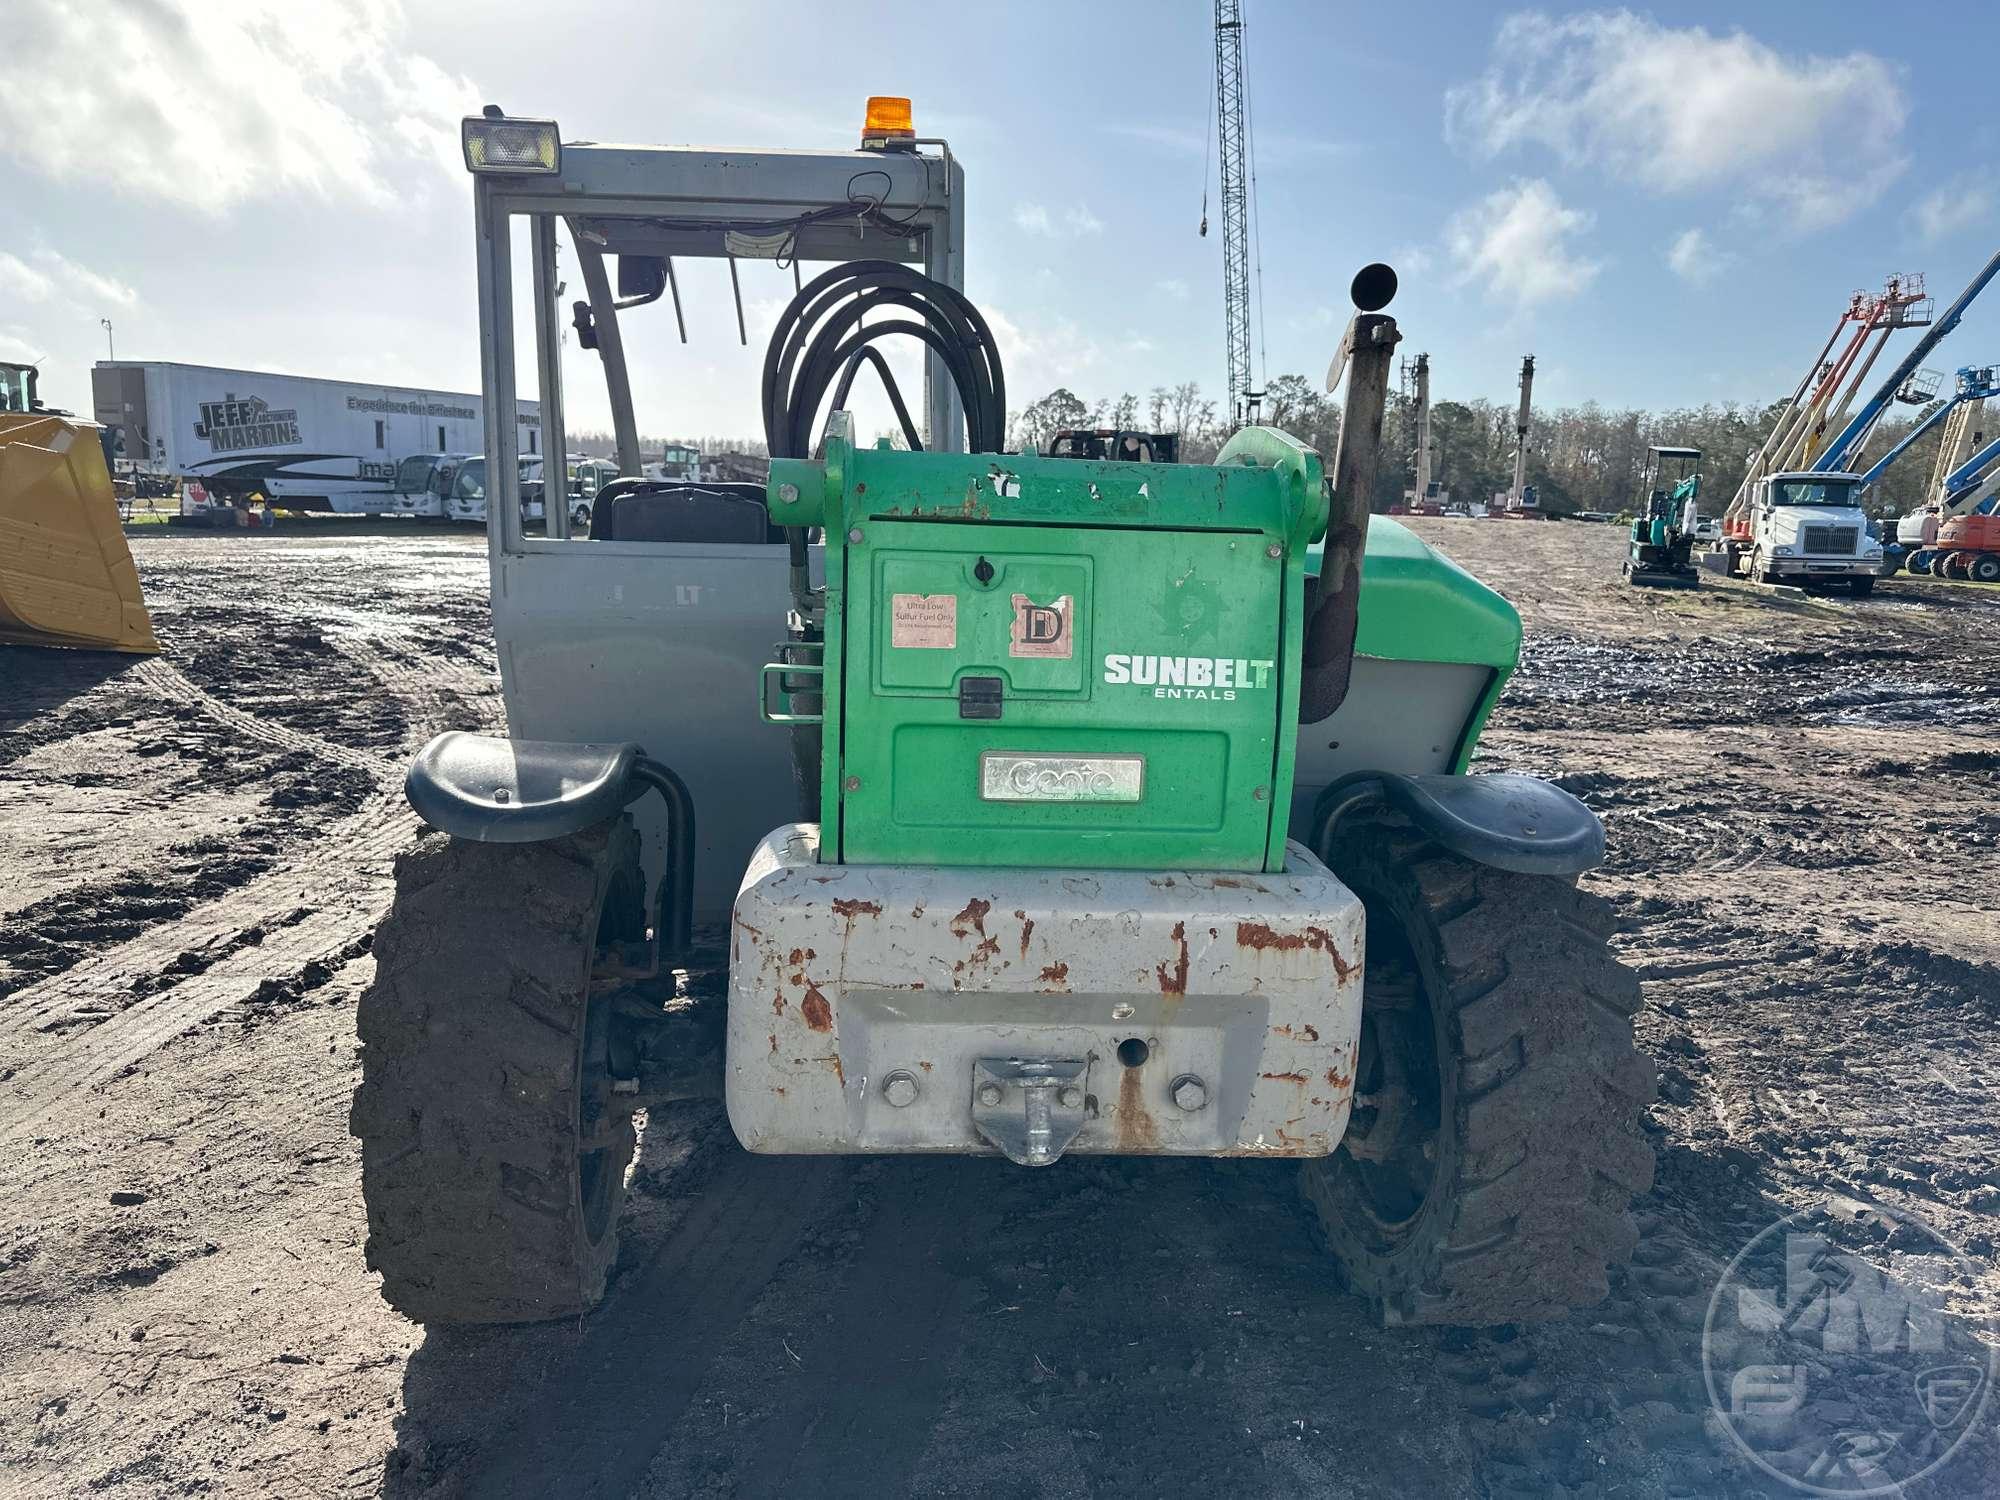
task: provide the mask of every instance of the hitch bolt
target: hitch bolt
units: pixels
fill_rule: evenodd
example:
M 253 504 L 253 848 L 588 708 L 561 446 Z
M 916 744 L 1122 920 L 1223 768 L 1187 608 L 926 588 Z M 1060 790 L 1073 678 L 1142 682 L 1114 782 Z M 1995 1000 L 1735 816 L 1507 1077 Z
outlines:
M 906 1071 L 899 1070 L 889 1074 L 883 1081 L 882 1089 L 884 1098 L 892 1107 L 901 1108 L 906 1107 L 915 1101 L 919 1091 L 916 1079 Z
M 1003 1092 L 999 1085 L 990 1082 L 981 1086 L 978 1092 L 979 1103 L 987 1107 L 996 1107 L 1003 1101 Z
M 1176 1078 L 1171 1085 L 1171 1097 L 1176 1106 L 1183 1111 L 1191 1113 L 1201 1110 L 1207 1102 L 1207 1088 L 1200 1078 L 1191 1074 L 1183 1074 Z
M 1077 1108 L 1081 1107 L 1083 1100 L 1082 1092 L 1074 1086 L 1066 1086 L 1059 1093 L 1059 1103 L 1066 1108 Z
M 1279 545 L 1274 543 L 1268 546 L 1266 550 L 1266 555 L 1269 559 L 1276 560 L 1280 559 L 1283 555 L 1283 548 Z
M 778 489 L 778 497 L 782 503 L 789 505 L 796 503 L 799 497 L 799 491 L 795 484 L 787 482 L 781 484 Z
M 1253 791 L 1253 800 L 1260 801 L 1266 800 L 1268 793 L 1268 789 L 1263 786 L 1258 786 Z

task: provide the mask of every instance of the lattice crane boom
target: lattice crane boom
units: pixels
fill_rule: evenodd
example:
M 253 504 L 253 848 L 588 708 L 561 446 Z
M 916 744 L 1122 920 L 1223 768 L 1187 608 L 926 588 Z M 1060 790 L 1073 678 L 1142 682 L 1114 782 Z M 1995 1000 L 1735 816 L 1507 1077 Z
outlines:
M 1253 419 L 1261 393 L 1253 389 L 1250 324 L 1251 320 L 1248 166 L 1245 137 L 1245 94 L 1241 0 L 1214 0 L 1214 28 L 1218 149 L 1223 251 L 1225 332 L 1227 361 L 1227 397 L 1234 422 L 1239 425 Z

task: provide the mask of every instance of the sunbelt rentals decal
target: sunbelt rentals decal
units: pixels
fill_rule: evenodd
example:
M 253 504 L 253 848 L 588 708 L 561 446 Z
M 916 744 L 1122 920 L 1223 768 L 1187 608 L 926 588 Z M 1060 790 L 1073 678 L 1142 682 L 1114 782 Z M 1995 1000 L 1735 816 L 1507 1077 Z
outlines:
M 1154 698 L 1220 701 L 1235 701 L 1240 692 L 1270 689 L 1275 663 L 1270 660 L 1137 654 L 1107 654 L 1103 659 L 1103 681 L 1109 685 L 1130 685 L 1150 689 Z

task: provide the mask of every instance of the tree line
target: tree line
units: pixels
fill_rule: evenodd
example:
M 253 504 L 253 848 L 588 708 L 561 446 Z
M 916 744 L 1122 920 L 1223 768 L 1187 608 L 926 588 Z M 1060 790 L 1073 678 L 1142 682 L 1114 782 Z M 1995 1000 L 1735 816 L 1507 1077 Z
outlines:
M 1701 449 L 1704 511 L 1718 514 L 1732 498 L 1750 461 L 1772 431 L 1785 403 L 1781 400 L 1762 406 L 1723 402 L 1655 411 L 1607 408 L 1595 402 L 1557 408 L 1533 407 L 1528 443 L 1527 482 L 1536 487 L 1543 507 L 1556 513 L 1632 510 L 1638 500 L 1650 445 Z M 1009 446 L 1046 451 L 1050 437 L 1066 428 L 1132 428 L 1180 434 L 1183 461 L 1209 462 L 1229 435 L 1216 403 L 1192 383 L 1152 389 L 1144 403 L 1131 394 L 1088 402 L 1063 387 L 1012 414 Z M 1469 401 L 1432 400 L 1433 478 L 1457 500 L 1479 505 L 1512 483 L 1517 405 L 1476 398 Z M 1289 374 L 1267 381 L 1260 419 L 1299 438 L 1331 462 L 1340 430 L 1340 403 L 1303 375 Z M 1416 403 L 1407 393 L 1391 392 L 1385 416 L 1383 442 L 1370 500 L 1381 512 L 1402 501 L 1414 482 Z M 1943 431 L 1941 423 L 1912 446 L 1872 489 L 1868 502 L 1872 512 L 1900 515 L 1922 504 Z M 1872 464 L 1936 406 L 1898 406 L 1876 425 L 1860 464 Z
M 1527 476 L 1547 510 L 1556 513 L 1634 510 L 1650 445 L 1700 448 L 1703 454 L 1703 510 L 1714 515 L 1726 507 L 1750 461 L 1778 421 L 1782 400 L 1763 406 L 1726 403 L 1653 410 L 1607 408 L 1596 402 L 1532 410 Z M 1192 381 L 1087 401 L 1063 386 L 1010 414 L 1009 450 L 1046 452 L 1056 433 L 1077 427 L 1177 433 L 1183 462 L 1211 462 L 1231 431 L 1216 402 Z M 1432 477 L 1457 501 L 1480 504 L 1512 483 L 1516 405 L 1475 398 L 1468 401 L 1433 400 L 1431 419 L 1435 454 Z M 1260 419 L 1297 437 L 1331 462 L 1340 431 L 1340 403 L 1302 374 L 1286 374 L 1267 381 Z M 1402 501 L 1414 482 L 1415 402 L 1406 392 L 1391 391 L 1385 415 L 1384 439 L 1369 501 L 1381 512 Z M 1944 427 L 1940 424 L 1911 447 L 1874 488 L 1867 503 L 1876 515 L 1902 515 L 1922 504 Z M 1865 469 L 1936 407 L 1898 405 L 1877 424 L 1860 461 Z M 763 455 L 763 441 L 710 435 L 695 441 L 702 452 Z M 608 455 L 616 449 L 609 433 L 577 432 L 570 437 L 575 450 Z M 653 454 L 663 440 L 642 438 L 642 452 Z M 1991 437 L 1995 424 L 1977 423 Z

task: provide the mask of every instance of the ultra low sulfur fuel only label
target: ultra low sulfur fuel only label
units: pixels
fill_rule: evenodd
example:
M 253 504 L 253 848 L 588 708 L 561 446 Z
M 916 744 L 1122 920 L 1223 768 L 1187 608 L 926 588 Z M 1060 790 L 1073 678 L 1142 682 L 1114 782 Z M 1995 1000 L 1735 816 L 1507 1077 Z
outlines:
M 1154 698 L 1234 701 L 1241 691 L 1269 691 L 1275 664 L 1272 660 L 1132 654 L 1107 654 L 1104 658 L 1103 681 L 1109 685 L 1132 685 L 1151 689 Z

